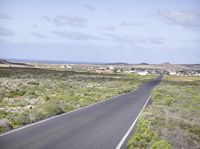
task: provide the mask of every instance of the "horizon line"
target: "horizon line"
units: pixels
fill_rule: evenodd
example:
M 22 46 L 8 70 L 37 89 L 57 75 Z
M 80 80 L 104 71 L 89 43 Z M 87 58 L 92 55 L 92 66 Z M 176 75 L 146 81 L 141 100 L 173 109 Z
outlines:
M 122 61 L 108 62 L 100 62 L 84 61 L 74 61 L 68 60 L 70 61 L 66 60 L 55 60 L 39 59 L 25 59 L 9 58 L 1 58 L 0 56 L 0 60 L 16 61 L 19 62 L 37 62 L 41 63 L 44 62 L 42 63 L 58 64 L 105 64 L 103 65 L 108 64 L 117 64 L 117 63 L 133 65 L 136 64 L 153 65 L 169 64 L 176 65 L 195 65 L 200 64 L 200 63 L 172 63 L 170 62 L 156 63 L 141 62 L 135 63 L 131 63 Z M 65 63 L 62 63 L 63 62 Z

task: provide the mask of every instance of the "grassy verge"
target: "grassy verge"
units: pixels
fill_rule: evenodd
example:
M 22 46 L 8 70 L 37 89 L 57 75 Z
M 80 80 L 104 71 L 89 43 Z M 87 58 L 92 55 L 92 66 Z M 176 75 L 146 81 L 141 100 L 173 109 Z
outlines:
M 10 68 L 1 68 L 0 71 L 0 132 L 4 132 L 13 128 L 14 128 L 31 123 L 56 115 L 76 109 L 108 98 L 114 96 L 124 93 L 128 92 L 136 88 L 145 82 L 146 82 L 156 77 L 152 75 L 146 76 L 133 75 L 115 74 L 99 74 L 75 72 L 58 71 L 54 70 L 36 69 Z
M 137 124 L 136 128 L 135 133 L 131 138 L 127 144 L 129 149 L 135 149 L 133 148 L 142 149 L 150 149 L 148 148 L 157 149 L 169 149 L 173 148 L 178 149 L 200 149 L 200 77 L 190 77 L 170 76 L 166 76 L 160 85 L 153 91 L 153 95 L 152 97 L 153 103 L 146 108 L 143 113 Z

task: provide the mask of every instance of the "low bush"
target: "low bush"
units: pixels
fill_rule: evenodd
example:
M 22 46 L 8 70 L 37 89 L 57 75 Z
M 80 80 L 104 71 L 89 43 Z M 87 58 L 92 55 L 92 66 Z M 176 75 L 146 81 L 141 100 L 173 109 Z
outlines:
M 13 98 L 17 96 L 23 96 L 25 93 L 25 91 L 17 89 L 15 90 L 11 90 L 8 94 L 8 98 Z
M 31 123 L 30 117 L 29 113 L 22 113 L 18 115 L 15 114 L 14 117 L 13 121 L 13 125 L 16 127 L 23 125 L 25 125 Z
M 151 144 L 157 140 L 158 140 L 158 136 L 157 135 L 152 129 L 152 125 L 150 121 L 146 119 L 142 118 L 141 120 L 140 118 L 138 125 L 136 126 L 138 126 L 136 130 L 135 135 L 129 140 L 128 144 L 128 148 L 131 149 L 137 148 L 139 149 L 143 149 L 147 148 L 151 146 Z
M 172 149 L 172 145 L 170 144 L 165 140 L 158 140 L 160 141 L 155 141 L 152 146 L 152 149 Z
M 39 85 L 39 83 L 38 82 L 34 82 L 32 81 L 33 82 L 29 82 L 26 84 L 33 85 Z
M 33 110 L 37 111 L 38 113 L 42 113 L 43 114 L 45 118 L 56 115 L 63 113 L 63 110 L 56 104 L 52 102 L 48 102 L 50 103 L 47 103 L 40 105 Z

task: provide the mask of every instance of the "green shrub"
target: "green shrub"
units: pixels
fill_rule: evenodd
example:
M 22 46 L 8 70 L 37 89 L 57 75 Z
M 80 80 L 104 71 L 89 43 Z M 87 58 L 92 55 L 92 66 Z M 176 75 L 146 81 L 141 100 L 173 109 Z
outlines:
M 33 85 L 39 85 L 39 83 L 37 82 L 29 82 L 26 84 Z
M 48 95 L 44 97 L 44 99 L 46 102 L 50 100 L 50 97 Z
M 166 140 L 158 140 L 160 141 L 155 141 L 152 146 L 152 149 L 172 149 L 171 143 L 170 145 Z
M 1 126 L 0 127 L 0 133 L 6 132 L 7 130 L 5 127 Z
M 35 111 L 30 113 L 30 118 L 31 122 L 37 122 L 37 121 L 45 119 L 46 117 L 42 111 Z
M 25 93 L 26 92 L 18 89 L 14 90 L 12 90 L 8 93 L 8 97 L 11 98 L 13 98 L 17 96 L 23 96 Z
M 152 142 L 156 141 L 158 138 L 157 134 L 153 131 L 151 127 L 152 127 L 152 125 L 150 121 L 143 118 L 141 119 L 140 119 L 138 124 L 137 127 L 135 134 L 128 142 L 128 148 L 131 149 L 137 148 L 140 149 L 149 148 L 147 147 L 151 146 Z
M 36 92 L 32 90 L 28 90 L 26 93 L 26 95 L 31 96 L 29 97 L 37 98 L 38 96 Z
M 175 102 L 173 98 L 174 97 L 169 96 L 164 93 L 163 93 L 160 91 L 155 91 L 153 95 L 153 100 L 159 104 L 164 105 L 165 105 L 169 106 Z
M 29 112 L 29 117 L 31 122 L 34 122 L 45 119 L 46 118 L 60 114 L 64 112 L 56 103 L 48 102 L 50 103 L 46 103 L 42 105 L 40 105 L 36 107 Z
M 5 118 L 8 113 L 4 111 L 0 110 L 0 119 Z
M 48 103 L 46 103 L 37 107 L 35 110 L 39 112 L 40 114 L 40 112 L 46 117 L 48 117 L 56 115 L 63 113 L 63 111 L 57 104 L 50 102 Z
M 168 106 L 170 106 L 173 102 L 174 104 L 174 99 L 172 97 L 168 96 L 164 96 L 163 99 L 163 103 Z
M 69 105 L 65 105 L 63 109 L 65 113 L 66 112 L 74 110 L 74 107 L 73 107 Z
M 19 115 L 15 115 L 13 120 L 14 126 L 19 126 L 28 124 L 31 122 L 30 118 L 29 113 L 24 113 L 26 112 L 22 113 Z
M 137 125 L 136 131 L 133 137 L 129 140 L 127 146 L 128 144 L 128 149 L 161 149 L 172 149 L 172 145 L 170 144 L 165 140 L 160 140 L 157 133 L 152 129 L 152 125 L 151 121 L 148 120 L 143 117 L 139 120 L 139 121 Z

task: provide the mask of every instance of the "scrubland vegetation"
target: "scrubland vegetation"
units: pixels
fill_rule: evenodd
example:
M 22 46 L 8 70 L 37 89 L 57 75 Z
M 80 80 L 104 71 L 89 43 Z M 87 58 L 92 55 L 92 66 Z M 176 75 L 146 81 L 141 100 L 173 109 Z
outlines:
M 119 94 L 128 92 L 136 88 L 145 82 L 146 82 L 156 77 L 152 75 L 147 76 L 116 74 L 99 74 L 79 72 L 60 71 L 43 69 L 14 68 L 0 68 L 0 131 L 1 133 L 17 127 L 31 123 L 56 115 L 76 109 L 111 97 Z
M 147 107 L 144 111 L 136 126 L 134 135 L 132 136 L 127 145 L 129 149 L 173 149 L 200 149 L 200 77 L 169 76 L 166 76 L 162 82 L 158 87 L 154 89 L 152 97 L 152 104 Z

